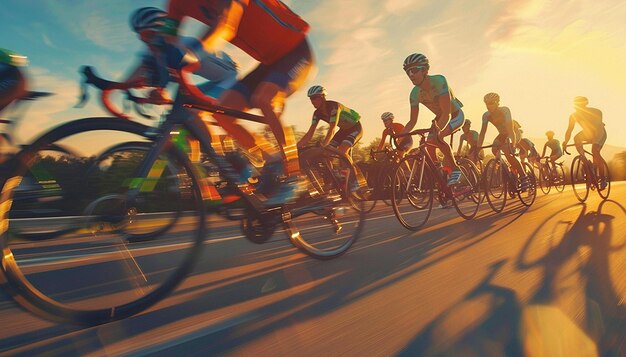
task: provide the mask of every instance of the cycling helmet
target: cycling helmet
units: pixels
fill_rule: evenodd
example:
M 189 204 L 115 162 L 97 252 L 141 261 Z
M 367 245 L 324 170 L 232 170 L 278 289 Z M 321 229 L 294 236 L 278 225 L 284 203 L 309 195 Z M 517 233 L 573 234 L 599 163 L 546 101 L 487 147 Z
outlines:
M 469 126 L 471 125 L 471 120 L 467 119 L 464 121 L 463 127 L 464 126 L 466 125 Z
M 166 12 L 160 9 L 153 7 L 146 7 L 136 10 L 131 16 L 130 21 L 130 25 L 135 32 L 139 32 L 143 30 L 150 29 L 157 29 L 163 25 L 167 16 Z
M 22 67 L 28 65 L 28 60 L 26 56 L 21 55 L 9 50 L 0 48 L 0 62 L 11 66 L 18 67 Z
M 319 85 L 315 85 L 311 87 L 310 87 L 307 94 L 309 98 L 315 95 L 321 95 L 326 96 L 327 93 L 325 88 Z
M 499 94 L 492 92 L 487 94 L 484 97 L 484 102 L 486 103 L 490 103 L 499 102 L 500 100 Z
M 586 97 L 582 96 L 576 96 L 574 99 L 574 104 L 580 106 L 584 106 L 588 104 L 588 100 Z
M 556 134 L 551 130 L 548 131 L 544 134 L 547 136 L 553 136 Z
M 384 121 L 385 120 L 394 119 L 394 117 L 393 113 L 389 112 L 385 112 L 381 115 L 381 119 Z
M 417 53 L 410 54 L 404 61 L 403 65 L 403 69 L 406 71 L 408 67 L 416 66 L 420 66 L 424 67 L 429 68 L 429 61 L 427 57 L 425 55 Z

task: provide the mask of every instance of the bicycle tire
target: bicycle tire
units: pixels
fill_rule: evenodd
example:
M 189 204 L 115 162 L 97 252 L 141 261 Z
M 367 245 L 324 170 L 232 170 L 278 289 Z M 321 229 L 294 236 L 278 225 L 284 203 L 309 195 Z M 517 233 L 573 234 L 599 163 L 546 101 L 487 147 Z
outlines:
M 494 212 L 498 213 L 502 211 L 506 203 L 508 194 L 508 181 L 502 165 L 506 165 L 505 164 L 496 159 L 492 159 L 486 164 L 484 177 L 485 183 L 485 196 L 489 205 Z
M 553 182 L 554 186 L 558 193 L 559 192 L 563 192 L 566 184 L 565 181 L 565 173 L 562 164 L 555 164 L 555 170 L 553 170 L 555 174 L 555 179 Z
M 391 188 L 392 200 L 391 200 L 394 213 L 401 225 L 410 230 L 417 231 L 426 224 L 431 214 L 433 206 L 435 186 L 435 177 L 431 167 L 423 160 L 419 160 L 414 157 L 409 155 L 402 159 L 396 167 L 393 175 Z M 408 165 L 410 159 L 412 161 L 408 171 L 404 168 Z
M 571 171 L 571 183 L 575 196 L 581 203 L 586 201 L 589 194 L 590 187 L 590 183 L 587 181 L 592 178 L 588 178 L 588 174 L 585 162 L 580 155 L 574 158 L 572 162 Z
M 115 235 L 115 231 L 96 232 L 89 226 L 57 241 L 46 240 L 44 245 L 36 246 L 31 240 L 26 243 L 11 236 L 11 228 L 15 222 L 9 217 L 13 207 L 11 199 L 15 185 L 35 159 L 40 149 L 51 143 L 79 138 L 82 133 L 89 139 L 101 134 L 106 138 L 111 138 L 110 133 L 133 135 L 151 141 L 145 134 L 149 128 L 133 122 L 110 118 L 88 118 L 67 123 L 43 135 L 20 154 L 19 163 L 3 187 L 1 202 L 4 209 L 0 214 L 1 225 L 9 227 L 0 234 L 0 244 L 5 254 L 1 257 L 0 272 L 6 283 L 6 287 L 17 303 L 27 310 L 49 320 L 82 325 L 96 325 L 122 319 L 142 311 L 161 300 L 174 290 L 192 269 L 199 256 L 205 233 L 205 214 L 197 178 L 186 155 L 175 148 L 168 150 L 166 155 L 188 174 L 195 209 L 195 229 L 190 230 L 188 242 L 181 242 L 184 232 L 179 232 L 179 236 L 165 237 L 145 243 L 130 243 Z M 79 222 L 93 224 L 96 217 L 90 216 Z M 194 215 L 186 218 L 192 222 Z
M 458 214 L 463 218 L 467 220 L 472 219 L 476 216 L 482 201 L 481 188 L 481 180 L 476 167 L 469 159 L 463 158 L 458 159 L 458 165 L 462 173 L 461 180 L 459 184 L 449 188 L 452 192 L 453 204 Z M 463 198 L 469 198 L 466 200 Z
M 552 181 L 552 174 L 551 170 L 547 164 L 539 163 L 538 175 L 537 176 L 540 188 L 543 193 L 547 195 L 551 191 Z
M 282 215 L 285 231 L 292 244 L 306 254 L 314 258 L 322 260 L 332 259 L 345 254 L 361 235 L 365 221 L 365 210 L 362 202 L 356 202 L 350 199 L 351 185 L 350 177 L 357 177 L 354 167 L 344 154 L 334 149 L 326 147 L 315 147 L 304 151 L 300 154 L 301 170 L 307 177 L 309 182 L 308 192 L 317 192 L 313 197 L 293 205 L 286 206 Z
M 537 180 L 534 174 L 532 166 L 528 162 L 524 162 L 522 165 L 528 180 L 528 188 L 523 192 L 518 186 L 518 195 L 517 193 L 518 198 L 523 205 L 527 207 L 531 206 L 534 202 L 536 198 L 537 190 Z
M 600 196 L 603 200 L 607 200 L 610 194 L 611 186 L 611 180 L 609 168 L 605 160 L 604 163 L 604 171 L 606 174 L 607 186 L 603 189 L 601 191 L 598 183 L 597 191 Z M 595 175 L 596 177 L 600 177 L 600 174 L 598 169 L 595 164 L 594 166 L 596 172 Z

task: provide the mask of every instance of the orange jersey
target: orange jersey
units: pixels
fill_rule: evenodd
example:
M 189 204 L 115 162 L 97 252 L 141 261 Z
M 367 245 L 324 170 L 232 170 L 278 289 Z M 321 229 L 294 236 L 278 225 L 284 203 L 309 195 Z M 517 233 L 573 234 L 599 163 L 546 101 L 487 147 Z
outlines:
M 244 10 L 234 38 L 230 42 L 263 64 L 269 65 L 286 55 L 304 40 L 309 27 L 307 23 L 279 0 L 232 0 L 240 2 Z M 194 18 L 209 25 L 213 25 L 219 14 L 219 10 L 215 0 L 169 0 L 168 17 L 178 21 L 187 16 Z
M 404 128 L 404 125 L 395 122 L 391 124 L 391 128 L 385 128 L 383 131 L 381 141 L 384 142 L 387 137 L 387 136 L 391 136 L 393 134 L 397 134 L 401 132 Z

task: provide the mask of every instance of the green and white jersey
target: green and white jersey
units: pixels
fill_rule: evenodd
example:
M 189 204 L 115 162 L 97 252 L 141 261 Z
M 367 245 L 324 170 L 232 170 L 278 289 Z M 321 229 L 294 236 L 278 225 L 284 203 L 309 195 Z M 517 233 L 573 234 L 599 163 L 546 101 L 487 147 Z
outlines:
M 312 119 L 312 124 L 317 125 L 320 120 L 329 123 L 337 122 L 337 126 L 342 129 L 346 129 L 351 127 L 360 121 L 360 115 L 355 111 L 335 101 L 331 101 L 327 100 L 323 108 L 317 109 L 314 111 Z

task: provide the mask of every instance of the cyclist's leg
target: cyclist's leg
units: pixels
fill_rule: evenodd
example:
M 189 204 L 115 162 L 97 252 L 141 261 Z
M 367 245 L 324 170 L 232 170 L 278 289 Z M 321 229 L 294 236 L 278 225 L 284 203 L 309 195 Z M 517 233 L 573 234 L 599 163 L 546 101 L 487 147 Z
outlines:
M 460 180 L 462 174 L 460 168 L 459 168 L 452 152 L 452 150 L 449 144 L 446 140 L 438 141 L 438 147 L 442 152 L 444 156 L 444 165 L 450 167 L 452 170 L 448 183 L 448 185 L 457 184 Z M 456 116 L 452 118 L 446 128 L 442 130 L 441 135 L 442 139 L 450 135 L 455 131 L 462 126 L 465 120 L 463 111 L 459 110 Z
M 585 131 L 581 131 L 576 135 L 574 137 L 574 141 L 575 147 L 579 155 L 580 155 L 585 159 L 587 159 L 583 146 L 584 142 L 588 142 L 593 140 L 593 136 L 589 136 Z
M 594 164 L 598 167 L 601 178 L 605 178 L 609 175 L 605 172 L 606 162 L 601 154 L 601 150 L 606 140 L 607 136 L 606 130 L 603 127 L 602 131 L 597 134 L 596 135 L 592 144 L 592 150 L 593 160 Z

